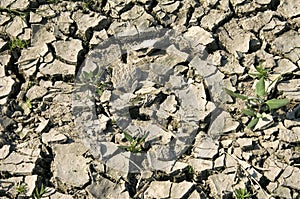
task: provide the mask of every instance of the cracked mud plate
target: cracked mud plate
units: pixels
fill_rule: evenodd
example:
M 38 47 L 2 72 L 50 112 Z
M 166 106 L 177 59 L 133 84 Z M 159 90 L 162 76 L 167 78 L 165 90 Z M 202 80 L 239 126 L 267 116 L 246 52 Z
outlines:
M 75 121 L 81 139 L 95 157 L 108 166 L 123 172 L 140 172 L 146 170 L 164 170 L 170 167 L 191 145 L 200 129 L 199 124 L 208 121 L 212 122 L 214 117 L 220 119 L 222 111 L 216 106 L 222 101 L 218 98 L 222 93 L 222 78 L 217 79 L 215 68 L 203 60 L 206 56 L 205 47 L 189 38 L 167 29 L 153 29 L 145 31 L 129 31 L 100 43 L 88 56 L 77 74 L 75 90 L 73 94 L 73 110 L 76 117 Z M 210 131 L 221 133 L 223 126 L 219 124 Z M 207 96 L 207 88 L 214 90 L 213 96 Z M 137 142 L 144 136 L 143 142 Z

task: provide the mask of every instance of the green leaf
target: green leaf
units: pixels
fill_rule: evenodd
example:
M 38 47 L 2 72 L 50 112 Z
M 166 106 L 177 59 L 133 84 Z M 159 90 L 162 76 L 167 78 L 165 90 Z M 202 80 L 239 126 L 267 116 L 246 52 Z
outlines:
M 83 71 L 83 77 L 86 79 L 88 79 L 89 75 L 89 73 L 85 71 Z
M 32 107 L 32 105 L 30 99 L 26 99 L 26 103 L 29 109 L 33 108 Z
M 243 109 L 242 112 L 246 115 L 252 117 L 256 116 L 255 112 L 253 110 L 247 109 Z
M 253 118 L 247 126 L 247 128 L 252 129 L 253 129 L 258 122 L 259 120 L 260 119 L 256 117 L 254 118 Z
M 123 133 L 127 141 L 128 139 L 129 142 L 133 142 L 134 141 L 133 137 L 129 134 L 127 132 L 123 131 Z
M 261 66 L 256 67 L 256 69 L 259 73 L 259 78 L 264 77 L 266 77 L 268 72 L 270 71 L 270 69 L 266 69 L 264 68 L 260 65 Z
M 256 85 L 256 87 L 255 91 L 257 95 L 261 97 L 265 95 L 265 84 L 264 77 L 260 78 Z
M 127 149 L 127 150 L 132 146 L 125 146 L 121 145 L 123 146 L 117 146 L 122 149 Z
M 287 99 L 273 99 L 269 100 L 265 102 L 268 106 L 270 110 L 275 109 L 281 108 L 282 107 L 288 104 L 289 102 L 289 100 Z
M 224 91 L 229 95 L 235 98 L 238 98 L 243 100 L 247 100 L 249 98 L 243 95 L 241 95 L 232 91 L 228 89 L 224 88 Z
M 148 137 L 149 133 L 150 132 L 148 132 L 144 134 L 141 138 L 139 142 L 140 143 L 144 142 L 147 137 Z

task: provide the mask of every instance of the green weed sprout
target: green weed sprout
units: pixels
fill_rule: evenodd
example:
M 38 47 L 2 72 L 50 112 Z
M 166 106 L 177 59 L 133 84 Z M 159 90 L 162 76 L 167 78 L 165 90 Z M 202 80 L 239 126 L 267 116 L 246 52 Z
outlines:
M 35 199 L 41 199 L 43 195 L 47 192 L 46 189 L 43 184 L 42 184 L 39 190 L 38 186 L 37 188 L 36 186 L 35 191 L 32 195 L 32 198 Z
M 20 184 L 16 187 L 16 190 L 19 195 L 20 194 L 25 194 L 27 191 L 27 185 L 28 184 L 22 183 Z
M 244 189 L 242 188 L 238 188 L 240 189 L 236 189 L 234 192 L 237 199 L 246 199 L 251 197 L 251 194 L 247 191 L 248 190 L 244 188 Z
M 125 137 L 125 138 L 130 144 L 127 146 L 118 146 L 123 149 L 124 149 L 133 153 L 138 153 L 142 151 L 142 145 L 145 141 L 145 140 L 149 134 L 149 132 L 148 132 L 141 137 L 138 136 L 135 138 L 126 132 L 124 130 L 123 133 Z
M 270 95 L 267 92 L 272 85 L 277 82 L 280 78 L 280 76 L 278 77 L 270 83 L 270 84 L 266 89 L 266 85 L 267 73 L 270 70 L 264 69 L 260 66 L 256 68 L 256 69 L 258 73 L 251 74 L 254 76 L 258 78 L 259 79 L 255 86 L 255 96 L 248 96 L 242 95 L 238 93 L 225 88 L 224 89 L 227 94 L 234 98 L 238 98 L 242 100 L 246 101 L 246 106 L 247 108 L 242 110 L 243 114 L 244 114 L 251 118 L 251 120 L 248 124 L 247 126 L 249 129 L 253 129 L 256 125 L 258 123 L 259 119 L 263 117 L 262 113 L 269 111 L 271 112 L 282 107 L 287 105 L 290 101 L 287 99 L 268 99 Z
M 29 45 L 29 41 L 27 41 L 17 38 L 19 39 L 14 39 L 10 41 L 10 45 L 9 46 L 11 51 L 12 51 L 16 49 L 21 49 L 25 48 Z
M 103 83 L 99 82 L 99 78 L 101 77 L 102 73 L 100 70 L 96 75 L 93 71 L 88 72 L 84 71 L 83 71 L 82 75 L 81 80 L 83 84 L 83 87 L 90 87 L 96 90 L 94 91 L 100 96 L 102 95 L 104 90 L 105 86 Z

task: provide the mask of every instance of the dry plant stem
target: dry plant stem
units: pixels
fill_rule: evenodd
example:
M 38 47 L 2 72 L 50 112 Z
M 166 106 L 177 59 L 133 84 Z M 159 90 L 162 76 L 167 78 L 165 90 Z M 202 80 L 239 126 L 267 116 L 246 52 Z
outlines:
M 252 177 L 250 173 L 244 168 L 240 162 L 240 161 L 237 157 L 226 152 L 225 153 L 230 156 L 234 159 L 236 160 L 236 161 L 245 173 L 247 173 L 247 178 L 249 178 L 250 182 L 252 182 L 253 184 L 253 182 L 258 185 L 265 195 L 266 197 L 266 199 L 270 199 L 273 197 L 269 195 L 262 187 L 256 179 Z M 252 168 L 253 166 L 249 164 Z

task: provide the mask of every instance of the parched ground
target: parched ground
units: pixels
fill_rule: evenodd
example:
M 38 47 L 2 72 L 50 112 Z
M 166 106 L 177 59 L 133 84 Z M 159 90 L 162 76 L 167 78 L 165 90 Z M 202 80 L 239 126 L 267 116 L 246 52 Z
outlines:
M 1 112 L 0 129 L 0 198 L 125 198 L 178 198 L 195 199 L 202 198 L 300 198 L 300 69 L 300 6 L 298 0 L 194 0 L 172 1 L 131 0 L 125 1 L 111 0 L 0 0 L 0 108 Z M 251 75 L 260 64 L 268 71 L 267 77 L 270 81 L 280 76 L 279 80 L 269 91 L 269 99 L 289 99 L 289 104 L 273 112 L 266 111 L 253 130 L 245 128 L 251 120 L 240 111 L 246 106 L 243 102 L 232 98 L 224 92 L 223 87 L 233 90 L 245 95 L 255 95 L 254 91 L 257 80 Z M 149 155 L 151 162 L 131 170 L 130 163 L 118 156 L 119 145 L 128 145 L 128 139 L 121 130 L 125 120 L 126 131 L 138 126 L 141 131 L 150 131 L 145 140 L 137 150 Z M 100 66 L 100 70 L 112 61 L 116 61 L 106 69 L 107 75 L 90 85 L 97 90 L 92 101 L 74 101 L 75 82 L 77 76 L 93 79 L 96 75 L 84 67 Z M 172 149 L 167 153 L 159 148 L 170 143 L 180 144 L 181 142 L 189 144 L 176 157 L 169 155 L 179 149 Z M 151 165 L 160 156 L 166 156 L 168 167 L 162 168 Z M 91 116 L 85 107 L 91 102 L 96 112 Z M 129 115 L 122 115 L 127 102 L 132 104 Z M 120 43 L 104 43 L 112 37 L 122 38 Z M 238 197 L 236 190 L 243 190 L 250 194 Z M 132 47 L 131 51 L 123 51 L 126 45 Z M 122 153 L 132 155 L 122 148 Z M 154 80 L 160 83 L 165 85 L 153 84 Z M 171 35 L 172 30 L 177 34 Z

